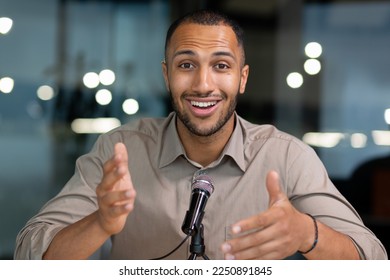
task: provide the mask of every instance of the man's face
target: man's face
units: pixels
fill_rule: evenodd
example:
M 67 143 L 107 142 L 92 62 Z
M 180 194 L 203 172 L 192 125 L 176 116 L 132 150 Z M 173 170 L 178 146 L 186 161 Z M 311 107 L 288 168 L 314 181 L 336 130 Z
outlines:
M 242 50 L 237 41 L 235 34 L 231 28 L 225 25 L 209 26 L 194 24 L 183 24 L 177 28 L 172 36 L 167 49 L 166 58 L 166 63 L 163 63 L 163 70 L 166 86 L 171 95 L 173 106 L 179 119 L 190 132 L 198 136 L 210 136 L 222 128 L 230 120 L 235 109 L 238 95 L 244 93 L 249 70 L 248 66 L 242 67 L 243 62 Z

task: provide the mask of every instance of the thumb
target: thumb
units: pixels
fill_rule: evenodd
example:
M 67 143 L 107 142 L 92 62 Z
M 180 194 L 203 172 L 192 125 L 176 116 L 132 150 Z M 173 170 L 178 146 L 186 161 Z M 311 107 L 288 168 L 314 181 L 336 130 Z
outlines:
M 127 162 L 128 160 L 128 155 L 126 147 L 122 142 L 117 142 L 114 147 L 114 151 L 115 155 L 121 155 L 122 159 Z
M 128 164 L 128 155 L 126 146 L 121 142 L 119 142 L 115 144 L 114 148 L 115 156 L 119 156 L 120 160 L 118 167 L 118 172 L 119 172 L 127 178 L 131 180 L 131 177 Z
M 269 196 L 269 207 L 279 203 L 281 201 L 285 200 L 286 195 L 282 192 L 279 180 L 279 176 L 277 172 L 275 171 L 270 171 L 267 175 L 266 181 L 266 185 Z

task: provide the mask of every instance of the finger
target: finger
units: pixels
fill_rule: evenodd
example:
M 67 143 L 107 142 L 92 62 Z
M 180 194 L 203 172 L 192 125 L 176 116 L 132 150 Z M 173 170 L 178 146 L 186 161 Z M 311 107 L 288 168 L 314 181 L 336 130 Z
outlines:
M 120 142 L 115 144 L 114 149 L 114 153 L 113 157 L 106 161 L 104 165 L 103 166 L 104 173 L 108 173 L 122 165 L 124 165 L 128 163 L 128 157 L 127 150 L 124 144 Z
M 285 255 L 285 251 L 288 247 L 286 242 L 288 242 L 289 238 L 286 238 L 286 233 L 279 228 L 277 224 L 273 224 L 265 229 L 255 231 L 248 234 L 228 241 L 222 245 L 222 252 L 226 254 L 226 258 L 230 259 L 233 257 L 236 259 L 247 259 L 262 258 L 267 255 L 272 254 L 274 255 L 274 258 L 281 258 Z
M 128 214 L 129 212 L 133 210 L 134 206 L 134 199 L 126 199 L 128 200 L 123 200 L 114 204 L 107 208 L 109 210 L 107 210 L 111 218 L 116 218 L 124 214 Z
M 117 143 L 116 143 L 114 147 L 114 151 L 115 155 L 120 155 L 122 161 L 127 163 L 128 161 L 128 155 L 126 147 L 123 143 L 119 142 Z
M 129 190 L 125 190 L 108 192 L 105 196 L 101 197 L 100 202 L 100 204 L 107 207 L 121 205 L 128 203 L 130 203 L 134 200 L 135 196 L 135 191 L 130 189 Z
M 271 223 L 273 218 L 271 214 L 267 211 L 262 213 L 243 220 L 237 223 L 232 226 L 232 233 L 235 234 L 260 227 L 266 227 Z M 282 201 L 286 201 L 286 196 L 282 191 L 280 186 L 278 173 L 275 171 L 271 171 L 267 174 L 266 181 L 266 187 L 269 194 L 269 207 L 277 204 Z
M 126 148 L 123 143 L 117 143 L 114 147 L 114 156 L 105 163 L 103 167 L 103 178 L 99 188 L 102 191 L 108 191 L 112 190 L 117 182 L 125 176 L 131 177 L 128 170 L 128 156 Z
M 280 250 L 274 248 L 278 248 L 280 244 L 275 240 L 270 240 L 269 242 L 263 243 L 259 245 L 249 247 L 239 251 L 232 251 L 225 254 L 225 259 L 234 260 L 243 260 L 264 259 L 279 259 L 283 258 L 283 255 L 278 251 Z
M 249 247 L 265 243 L 272 239 L 276 238 L 279 233 L 276 229 L 274 222 L 270 222 L 265 226 L 252 226 L 252 229 L 248 229 L 245 224 L 241 224 L 243 229 L 241 235 L 237 236 L 234 238 L 226 242 L 230 246 L 230 250 L 237 251 L 242 250 Z M 252 222 L 252 224 L 254 223 L 256 222 Z
M 131 176 L 129 171 L 128 160 L 128 155 L 126 147 L 123 143 L 119 142 L 117 143 L 116 143 L 114 147 L 115 155 L 116 159 L 118 159 L 118 163 L 117 170 L 118 174 L 123 174 L 130 182 L 131 180 Z
M 283 215 L 283 211 L 276 211 L 281 210 L 278 206 L 277 208 L 272 209 L 272 211 L 268 210 L 264 212 L 240 221 L 232 226 L 232 233 L 235 234 L 244 233 L 248 231 L 259 230 L 263 230 L 269 227 L 274 224 L 282 217 L 279 216 Z M 286 200 L 287 197 L 285 195 L 281 190 L 278 173 L 274 171 L 270 171 L 267 175 L 266 182 L 266 187 L 269 194 L 269 206 L 270 208 L 275 205 L 277 205 Z
M 267 211 L 262 213 L 261 213 L 248 218 L 242 220 L 231 226 L 231 233 L 234 235 L 241 234 L 245 234 L 245 235 L 262 230 L 266 229 L 267 228 L 273 224 L 275 220 L 274 215 L 273 213 Z
M 128 214 L 129 212 L 133 210 L 135 201 L 136 193 L 134 189 L 133 190 L 108 192 L 105 196 L 99 199 L 99 212 L 104 219 L 103 220 L 109 222 L 107 223 L 112 223 L 115 219 L 124 214 Z
M 284 201 L 285 199 L 285 194 L 282 192 L 280 184 L 279 177 L 278 173 L 275 171 L 271 171 L 267 174 L 266 181 L 266 186 L 269 196 L 269 207 L 270 207 L 279 203 L 279 201 Z
M 97 195 L 100 197 L 104 196 L 109 192 L 113 190 L 118 182 L 124 177 L 125 173 L 122 171 L 118 169 L 112 169 L 109 173 L 104 173 L 103 178 L 100 184 L 97 186 L 96 191 Z
M 222 247 L 222 251 L 225 253 L 229 252 L 232 253 L 247 249 L 254 246 L 255 245 L 259 245 L 267 241 L 268 239 L 266 229 L 260 230 L 262 229 L 258 229 L 258 230 L 247 233 L 240 236 L 227 241 Z
M 109 214 L 111 221 L 116 221 L 116 219 L 118 219 L 122 216 L 127 215 L 132 211 L 134 207 L 134 203 L 126 203 L 126 204 L 115 206 L 110 207 L 109 210 Z
M 112 172 L 115 169 L 123 162 L 123 154 L 121 153 L 116 153 L 114 150 L 114 155 L 108 160 L 104 163 L 103 168 L 103 172 L 106 173 Z

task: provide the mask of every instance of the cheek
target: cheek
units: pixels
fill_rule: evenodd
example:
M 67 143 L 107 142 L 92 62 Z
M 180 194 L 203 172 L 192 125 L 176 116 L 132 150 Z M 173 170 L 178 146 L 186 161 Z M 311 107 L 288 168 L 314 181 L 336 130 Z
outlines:
M 219 89 L 224 92 L 228 94 L 228 95 L 237 94 L 237 90 L 238 90 L 240 85 L 239 78 L 238 78 L 234 75 L 224 75 L 223 77 L 219 77 L 219 79 L 216 79 L 216 84 Z
M 183 80 L 176 77 L 172 77 L 172 75 L 169 80 L 169 90 L 171 97 L 171 99 L 178 105 L 179 102 L 180 104 L 180 99 L 181 95 L 187 90 L 184 87 Z
M 173 74 L 171 75 L 170 76 L 169 83 L 172 94 L 177 95 L 178 95 L 186 91 L 187 91 L 191 84 L 191 81 L 188 76 L 184 75 L 177 75 Z
M 170 80 L 170 92 L 173 98 L 177 98 L 180 94 L 182 88 L 178 83 L 178 82 L 174 80 Z

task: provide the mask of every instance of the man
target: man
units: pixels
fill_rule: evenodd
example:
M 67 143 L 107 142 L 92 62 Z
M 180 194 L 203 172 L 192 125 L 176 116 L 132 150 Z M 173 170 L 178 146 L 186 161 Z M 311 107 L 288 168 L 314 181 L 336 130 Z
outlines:
M 334 187 L 314 151 L 298 140 L 268 125 L 260 126 L 249 123 L 235 113 L 237 96 L 244 93 L 250 69 L 246 64 L 241 28 L 223 15 L 209 11 L 198 11 L 174 22 L 167 33 L 165 57 L 162 66 L 166 87 L 171 96 L 174 110 L 166 119 L 145 119 L 121 127 L 101 136 L 90 153 L 77 159 L 75 174 L 60 193 L 29 221 L 17 238 L 15 258 L 74 259 L 87 259 L 110 238 L 112 242 L 110 257 L 114 259 L 150 259 L 162 256 L 176 246 L 185 236 L 180 228 L 189 203 L 192 178 L 204 172 L 212 179 L 215 190 L 208 200 L 203 221 L 206 253 L 210 259 L 284 259 L 300 251 L 307 259 L 386 259 L 387 255 L 380 241 L 364 226 L 356 212 Z M 185 259 L 190 255 L 186 244 L 172 254 L 170 258 Z

